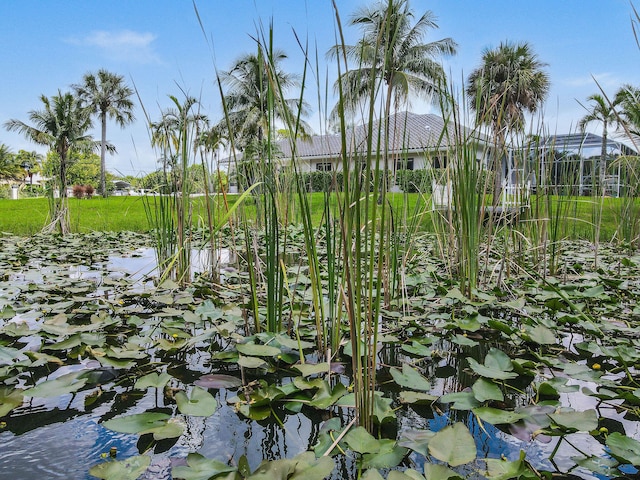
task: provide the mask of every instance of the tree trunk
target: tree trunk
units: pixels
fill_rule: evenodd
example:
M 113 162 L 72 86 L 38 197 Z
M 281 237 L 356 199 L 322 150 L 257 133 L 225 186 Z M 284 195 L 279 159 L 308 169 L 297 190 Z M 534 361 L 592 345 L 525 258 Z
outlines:
M 106 198 L 108 194 L 106 186 L 106 162 L 105 158 L 106 154 L 106 111 L 101 111 L 101 160 L 100 183 L 100 189 L 102 196 Z
M 60 194 L 58 199 L 53 199 L 53 208 L 51 212 L 53 222 L 55 222 L 58 226 L 59 233 L 63 235 L 69 233 L 70 229 L 67 205 L 67 187 L 66 182 L 67 160 L 67 151 L 59 152 L 60 160 L 60 168 L 59 172 L 60 180 Z
M 599 169 L 599 185 L 598 192 L 602 195 L 606 194 L 605 189 L 606 187 L 605 182 L 606 172 L 607 150 L 608 125 L 606 120 L 604 120 L 603 123 L 602 141 L 601 150 L 601 155 Z

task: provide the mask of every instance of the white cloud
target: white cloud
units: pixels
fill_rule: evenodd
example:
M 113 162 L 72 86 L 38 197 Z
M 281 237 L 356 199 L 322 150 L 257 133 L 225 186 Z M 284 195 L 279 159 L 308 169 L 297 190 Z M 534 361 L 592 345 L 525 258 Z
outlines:
M 121 31 L 94 31 L 83 37 L 76 37 L 66 40 L 71 44 L 84 46 L 95 47 L 101 51 L 107 58 L 114 60 L 145 64 L 156 63 L 161 63 L 160 58 L 154 50 L 154 42 L 158 36 L 148 32 L 137 32 L 129 30 L 123 30 Z
M 606 72 L 604 73 L 592 74 L 581 77 L 567 78 L 559 82 L 564 85 L 572 87 L 577 87 L 596 86 L 596 81 L 602 88 L 611 87 L 619 87 L 621 83 L 619 79 L 615 77 L 612 73 Z

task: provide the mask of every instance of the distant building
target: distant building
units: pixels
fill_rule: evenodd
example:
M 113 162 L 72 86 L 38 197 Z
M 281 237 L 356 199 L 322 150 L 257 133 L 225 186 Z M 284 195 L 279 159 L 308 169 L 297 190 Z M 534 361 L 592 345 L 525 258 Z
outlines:
M 490 142 L 486 137 L 466 127 L 447 122 L 438 115 L 404 112 L 389 116 L 389 138 L 385 143 L 384 125 L 378 120 L 373 123 L 370 130 L 368 125 L 359 125 L 348 130 L 345 136 L 348 162 L 351 162 L 350 168 L 355 167 L 355 162 L 366 161 L 368 144 L 373 147 L 372 156 L 376 156 L 378 151 L 388 145 L 389 170 L 395 173 L 400 170 L 442 169 L 447 167 L 456 140 L 462 138 L 476 142 L 478 146 L 476 153 L 478 160 L 485 161 L 488 155 Z M 276 142 L 276 151 L 283 167 L 289 164 L 295 152 L 298 167 L 301 172 L 324 171 L 341 171 L 343 167 L 343 139 L 341 134 L 330 134 L 326 135 L 315 135 L 308 139 L 297 139 L 294 144 L 288 139 Z M 233 174 L 236 162 L 242 162 L 242 154 L 220 160 L 220 168 Z M 367 141 L 369 130 L 374 137 L 371 142 Z
M 535 167 L 538 185 L 554 186 L 560 193 L 569 192 L 579 195 L 590 195 L 595 185 L 599 183 L 599 173 L 603 137 L 590 133 L 578 133 L 547 136 L 540 145 L 539 165 Z M 637 156 L 638 154 L 634 149 L 624 143 L 608 137 L 606 146 L 607 158 L 606 175 L 604 179 L 605 195 L 618 196 L 624 195 L 627 182 L 625 178 L 627 173 L 622 163 L 614 161 L 621 156 Z

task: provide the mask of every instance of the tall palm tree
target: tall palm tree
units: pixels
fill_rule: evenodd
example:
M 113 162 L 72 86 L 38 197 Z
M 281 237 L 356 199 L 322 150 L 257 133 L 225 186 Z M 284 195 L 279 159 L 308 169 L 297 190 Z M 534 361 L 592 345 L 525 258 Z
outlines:
M 472 109 L 476 114 L 476 123 L 489 126 L 494 134 L 496 153 L 493 159 L 493 169 L 495 174 L 494 193 L 494 203 L 497 202 L 502 183 L 502 159 L 505 154 L 506 140 L 509 134 L 523 130 L 525 121 L 524 112 L 535 113 L 547 97 L 550 86 L 549 76 L 544 68 L 548 65 L 540 61 L 528 43 L 514 43 L 506 41 L 493 49 L 485 49 L 482 55 L 482 64 L 469 75 L 466 92 Z
M 37 144 L 46 146 L 58 156 L 59 201 L 52 204 L 52 224 L 57 224 L 60 232 L 64 234 L 69 231 L 69 220 L 66 206 L 67 184 L 66 174 L 69 160 L 69 156 L 72 151 L 93 151 L 97 145 L 87 132 L 92 126 L 90 110 L 83 106 L 82 101 L 71 93 L 59 93 L 50 98 L 43 95 L 39 98 L 45 107 L 41 110 L 31 110 L 28 115 L 32 125 L 16 119 L 9 120 L 3 125 L 10 131 L 15 131 L 22 134 L 28 139 Z M 113 148 L 107 144 L 107 149 Z
M 581 118 L 578 125 L 581 131 L 585 131 L 588 124 L 598 122 L 602 124 L 602 134 L 601 153 L 599 165 L 599 189 L 605 188 L 605 182 L 606 170 L 608 131 L 610 125 L 620 125 L 621 119 L 617 110 L 618 106 L 623 99 L 621 95 L 616 95 L 611 102 L 603 94 L 593 94 L 588 97 L 586 101 L 590 102 L 589 106 L 581 105 L 587 110 L 587 114 Z M 595 168 L 593 173 L 595 175 Z
M 260 143 L 270 137 L 272 124 L 274 120 L 282 120 L 289 124 L 296 118 L 298 113 L 305 115 L 307 110 L 305 104 L 300 105 L 297 99 L 288 99 L 281 97 L 289 89 L 299 85 L 297 76 L 283 71 L 281 64 L 288 56 L 281 50 L 271 51 L 267 54 L 259 43 L 257 54 L 246 54 L 239 58 L 229 71 L 221 73 L 221 82 L 229 89 L 224 96 L 225 118 L 215 126 L 223 136 L 231 140 L 232 146 L 242 151 L 249 145 L 256 141 Z M 309 130 L 303 123 L 302 130 Z
M 73 86 L 77 94 L 100 120 L 101 128 L 101 165 L 100 190 L 103 196 L 107 197 L 106 178 L 106 163 L 105 159 L 107 148 L 106 131 L 108 118 L 112 119 L 123 128 L 135 119 L 133 112 L 134 104 L 131 98 L 135 91 L 125 84 L 124 77 L 101 69 L 96 74 L 90 73 L 84 74 L 83 83 Z
M 362 39 L 355 45 L 337 45 L 331 48 L 328 54 L 330 58 L 337 58 L 343 55 L 356 66 L 343 73 L 336 83 L 336 89 L 340 86 L 343 93 L 341 100 L 348 111 L 353 111 L 361 102 L 373 97 L 372 93 L 376 80 L 382 80 L 386 86 L 386 115 L 390 113 L 391 101 L 398 108 L 402 102 L 409 100 L 409 93 L 415 93 L 429 99 L 434 94 L 446 92 L 445 73 L 438 60 L 443 55 L 452 55 L 456 53 L 457 44 L 450 38 L 425 43 L 425 38 L 429 30 L 438 28 L 435 15 L 428 10 L 413 23 L 415 17 L 408 0 L 380 0 L 372 5 L 359 8 L 351 18 L 350 24 L 358 26 L 362 29 Z

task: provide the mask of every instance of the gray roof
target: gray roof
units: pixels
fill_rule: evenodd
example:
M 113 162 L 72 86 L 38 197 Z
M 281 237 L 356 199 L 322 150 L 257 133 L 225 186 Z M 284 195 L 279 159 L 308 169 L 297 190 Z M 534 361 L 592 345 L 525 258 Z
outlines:
M 420 152 L 428 150 L 442 150 L 448 148 L 456 136 L 455 127 L 452 122 L 445 122 L 440 116 L 432 114 L 418 114 L 407 112 L 403 112 L 390 116 L 389 121 L 390 134 L 389 139 L 389 152 Z M 316 135 L 308 139 L 297 139 L 296 144 L 297 158 L 333 158 L 339 156 L 342 151 L 342 137 L 338 134 L 330 135 Z M 348 130 L 346 135 L 347 149 L 352 153 L 365 154 L 367 146 L 368 125 L 360 125 Z M 371 131 L 374 139 L 372 145 L 375 152 L 383 127 L 378 119 L 372 125 Z M 292 146 L 290 141 L 280 141 L 277 145 L 285 158 L 292 157 Z M 469 136 L 473 133 L 470 129 L 463 127 L 462 135 Z M 479 135 L 474 136 L 479 140 Z
M 440 116 L 433 114 L 418 114 L 407 112 L 402 112 L 389 117 L 390 133 L 389 152 L 417 153 L 429 150 L 445 150 L 461 135 L 465 138 L 473 138 L 477 141 L 484 143 L 488 142 L 485 136 L 466 127 L 458 127 L 458 133 L 454 122 L 445 122 Z M 342 137 L 339 133 L 326 135 L 315 135 L 307 139 L 297 139 L 295 146 L 298 159 L 329 158 L 338 158 L 342 151 Z M 368 125 L 359 125 L 348 130 L 346 136 L 347 148 L 350 154 L 365 154 L 367 146 Z M 292 145 L 290 139 L 277 141 L 277 147 L 283 158 L 292 158 Z M 372 125 L 371 131 L 374 138 L 372 145 L 375 151 L 383 127 L 377 119 Z M 221 159 L 222 164 L 231 159 Z M 242 158 L 240 153 L 236 159 Z

